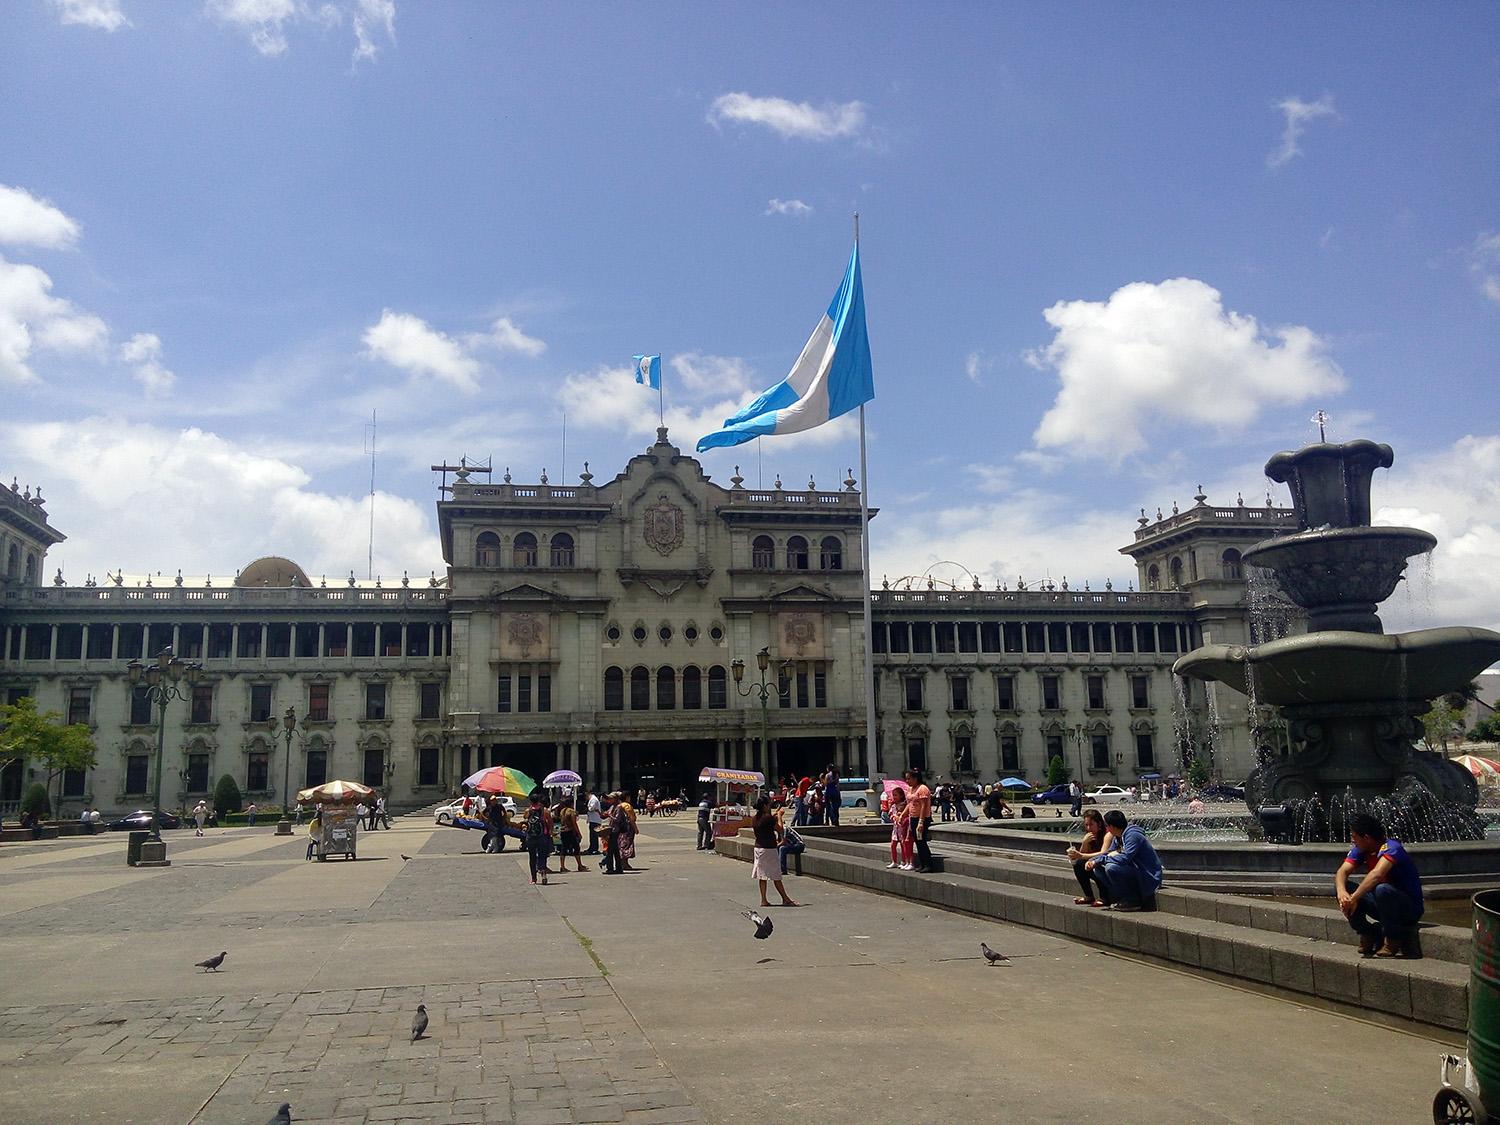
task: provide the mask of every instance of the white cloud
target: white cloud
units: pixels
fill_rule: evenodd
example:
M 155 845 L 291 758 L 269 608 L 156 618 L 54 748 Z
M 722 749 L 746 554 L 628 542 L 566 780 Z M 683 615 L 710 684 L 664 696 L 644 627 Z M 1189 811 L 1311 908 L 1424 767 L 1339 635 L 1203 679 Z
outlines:
M 0 423 L 0 441 L 16 464 L 15 472 L 47 483 L 49 515 L 70 539 L 52 554 L 67 565 L 70 582 L 118 568 L 130 572 L 212 574 L 228 583 L 235 568 L 267 554 L 284 555 L 300 563 L 314 579 L 365 573 L 370 513 L 368 495 L 342 496 L 311 488 L 309 475 L 300 466 L 252 451 L 247 445 L 195 427 L 179 430 L 132 424 L 118 418 L 95 417 L 68 423 Z M 375 570 L 389 581 L 409 569 L 414 576 L 444 565 L 427 505 L 377 491 L 375 511 Z M 150 521 L 137 518 L 140 511 L 153 512 Z M 172 544 L 170 556 L 163 557 L 163 544 Z
M 0 244 L 60 249 L 73 247 L 79 237 L 80 229 L 76 222 L 48 201 L 32 195 L 24 189 L 0 184 Z
M 419 376 L 429 376 L 451 384 L 468 394 L 477 391 L 480 366 L 457 342 L 413 315 L 394 312 L 388 308 L 383 311 L 380 321 L 366 330 L 362 338 L 369 356 Z
M 507 317 L 501 317 L 496 320 L 488 333 L 468 335 L 465 339 L 471 347 L 490 346 L 502 351 L 518 352 L 530 357 L 538 357 L 546 351 L 547 346 L 544 341 L 527 335 Z
M 691 352 L 673 355 L 667 363 L 678 377 L 683 387 L 695 393 L 702 392 L 728 396 L 747 396 L 752 387 L 751 374 L 744 360 L 737 357 L 724 357 Z
M 1470 252 L 1470 268 L 1483 296 L 1500 304 L 1500 233 L 1485 232 L 1478 237 Z
M 1072 455 L 1118 460 L 1147 446 L 1146 428 L 1163 429 L 1178 421 L 1225 430 L 1250 425 L 1267 406 L 1296 403 L 1342 390 L 1345 381 L 1337 365 L 1326 356 L 1326 342 L 1305 326 L 1262 328 L 1255 318 L 1224 309 L 1220 293 L 1200 280 L 1179 277 L 1156 284 L 1141 282 L 1125 285 L 1103 302 L 1061 301 L 1043 313 L 1057 334 L 1050 344 L 1027 355 L 1029 363 L 1056 371 L 1062 388 L 1033 435 L 1038 447 Z
M 133 376 L 144 388 L 148 396 L 161 397 L 170 394 L 176 383 L 176 375 L 161 363 L 162 347 L 158 336 L 151 333 L 138 333 L 120 347 L 120 359 L 133 366 Z
M 1280 146 L 1266 157 L 1268 166 L 1274 168 L 1283 166 L 1301 153 L 1300 140 L 1309 122 L 1324 117 L 1332 117 L 1336 119 L 1338 115 L 1334 107 L 1332 95 L 1325 95 L 1315 101 L 1308 102 L 1294 96 L 1286 97 L 1275 103 L 1274 107 L 1283 113 L 1285 122 Z
M 769 199 L 765 215 L 779 215 L 795 217 L 805 217 L 813 213 L 813 208 L 799 199 L 783 200 L 776 198 Z
M 374 41 L 374 33 L 378 30 L 383 30 L 386 38 L 394 43 L 396 10 L 394 0 L 357 0 L 352 20 L 356 41 L 354 60 L 374 59 L 379 51 Z
M 0 255 L 0 383 L 32 383 L 37 377 L 29 362 L 35 350 L 76 353 L 98 351 L 106 342 L 108 329 L 100 318 L 76 308 L 71 302 L 51 295 L 52 279 L 43 271 L 28 264 L 10 262 Z
M 860 135 L 866 124 L 866 110 L 862 102 L 828 103 L 821 107 L 815 107 L 807 103 L 795 103 L 779 97 L 757 97 L 741 92 L 732 92 L 720 96 L 713 101 L 707 120 L 716 125 L 724 121 L 761 125 L 784 137 L 814 140 L 827 140 Z
M 245 34 L 258 52 L 266 57 L 283 54 L 289 46 L 286 34 L 286 25 L 299 15 L 299 7 L 295 0 L 207 0 L 206 11 L 221 22 Z
M 131 25 L 120 6 L 119 0 L 50 0 L 52 7 L 58 12 L 61 23 L 65 25 L 79 25 L 112 32 Z

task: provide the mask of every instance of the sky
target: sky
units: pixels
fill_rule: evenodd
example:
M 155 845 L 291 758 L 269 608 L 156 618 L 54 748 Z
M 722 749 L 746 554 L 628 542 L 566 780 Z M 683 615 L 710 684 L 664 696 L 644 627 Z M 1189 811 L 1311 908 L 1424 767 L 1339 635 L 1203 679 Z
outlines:
M 661 352 L 670 439 L 686 451 L 743 403 L 785 376 L 841 280 L 857 211 L 876 396 L 867 409 L 873 576 L 1128 585 L 1135 516 L 1207 493 L 1210 503 L 1265 502 L 1268 455 L 1317 440 L 1314 411 L 1327 411 L 1329 439 L 1390 442 L 1397 461 L 1374 482 L 1377 522 L 1424 527 L 1441 543 L 1385 612 L 1388 628 L 1452 622 L 1500 628 L 1500 144 L 1500 11 L 1492 5 L 558 4 L 318 0 L 14 0 L 0 18 L 0 474 L 44 494 L 52 523 L 69 537 L 48 558 L 71 585 L 109 573 L 223 576 L 268 553 L 294 558 L 313 576 L 441 574 L 432 464 L 489 458 L 518 482 L 610 479 L 655 439 L 657 396 L 631 380 L 633 354 Z M 849 415 L 825 427 L 700 456 L 713 480 L 836 489 L 859 456 Z

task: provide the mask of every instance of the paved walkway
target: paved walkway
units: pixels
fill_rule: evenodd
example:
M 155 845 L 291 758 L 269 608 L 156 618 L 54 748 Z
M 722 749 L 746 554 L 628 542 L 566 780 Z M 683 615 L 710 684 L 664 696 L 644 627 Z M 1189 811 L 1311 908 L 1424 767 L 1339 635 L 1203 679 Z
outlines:
M 523 857 L 479 855 L 477 835 L 406 818 L 394 830 L 361 835 L 358 862 L 303 863 L 305 836 L 277 839 L 266 829 L 168 835 L 173 867 L 148 871 L 125 868 L 123 835 L 0 846 L 0 1106 L 28 1106 L 25 1121 L 262 1122 L 286 1099 L 298 1120 L 354 1122 L 747 1122 L 803 1115 L 825 1122 L 968 1117 L 1071 1122 L 1089 1111 L 1121 1121 L 1423 1120 L 1434 1091 L 1438 1042 L 1107 954 L 1057 935 L 973 919 L 810 879 L 788 881 L 806 909 L 776 911 L 773 938 L 757 943 L 737 911 L 756 900 L 746 864 L 693 851 L 691 817 L 643 821 L 638 874 L 606 878 L 592 871 L 529 887 Z M 417 1002 L 431 1013 L 429 1039 L 407 1042 Z M 1013 958 L 991 969 L 977 955 L 981 938 Z M 228 949 L 223 971 L 205 974 L 192 963 Z

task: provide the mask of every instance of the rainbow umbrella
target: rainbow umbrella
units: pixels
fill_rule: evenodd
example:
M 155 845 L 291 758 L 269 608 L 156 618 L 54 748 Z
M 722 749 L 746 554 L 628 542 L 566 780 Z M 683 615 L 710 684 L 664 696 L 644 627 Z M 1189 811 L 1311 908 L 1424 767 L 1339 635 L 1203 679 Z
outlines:
M 524 772 L 505 766 L 495 766 L 479 770 L 464 780 L 462 784 L 478 792 L 501 794 L 524 798 L 540 786 Z
M 1494 787 L 1500 784 L 1500 761 L 1475 755 L 1460 755 L 1451 760 L 1462 766 L 1470 772 L 1481 786 Z

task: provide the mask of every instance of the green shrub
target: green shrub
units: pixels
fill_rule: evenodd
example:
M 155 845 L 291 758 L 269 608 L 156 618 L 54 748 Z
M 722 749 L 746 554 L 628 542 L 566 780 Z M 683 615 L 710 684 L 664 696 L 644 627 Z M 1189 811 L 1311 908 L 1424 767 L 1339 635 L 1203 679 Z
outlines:
M 226 814 L 240 812 L 242 807 L 241 793 L 232 775 L 225 774 L 220 778 L 215 788 L 213 796 L 213 806 L 221 822 Z
M 1200 789 L 1207 785 L 1210 779 L 1210 770 L 1208 756 L 1201 753 L 1194 756 L 1188 767 L 1187 774 L 1188 780 L 1193 787 Z
M 1047 782 L 1050 787 L 1067 782 L 1069 778 L 1069 771 L 1062 756 L 1053 756 L 1048 763 L 1047 770 Z
M 21 811 L 31 812 L 34 816 L 44 818 L 50 815 L 51 810 L 48 796 L 45 786 L 40 783 L 33 783 L 25 790 L 21 802 Z

